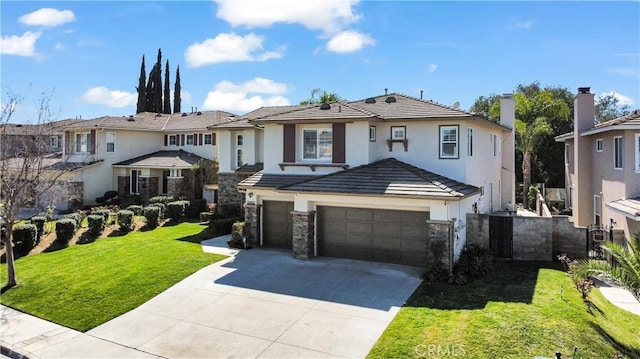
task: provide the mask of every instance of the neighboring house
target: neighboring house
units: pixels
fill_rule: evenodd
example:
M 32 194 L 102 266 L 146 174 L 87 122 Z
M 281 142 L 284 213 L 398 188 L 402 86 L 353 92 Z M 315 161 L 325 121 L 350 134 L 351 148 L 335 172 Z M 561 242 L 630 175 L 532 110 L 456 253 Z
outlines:
M 0 155 L 4 158 L 8 158 L 20 156 L 26 151 L 32 153 L 37 149 L 25 148 L 27 144 L 31 145 L 38 144 L 37 152 L 46 153 L 53 153 L 62 152 L 62 133 L 65 127 L 78 120 L 68 120 L 54 121 L 43 124 L 13 124 L 9 123 L 0 125 L 0 144 L 1 148 Z M 26 136 L 36 136 L 41 139 L 35 140 L 32 138 L 27 139 Z
M 96 200 L 108 191 L 117 191 L 119 195 L 139 195 L 143 202 L 156 195 L 182 195 L 188 198 L 202 198 L 202 190 L 185 192 L 182 183 L 191 173 L 193 166 L 203 160 L 213 160 L 217 158 L 217 133 L 208 130 L 207 126 L 227 121 L 234 114 L 218 111 L 193 113 L 166 114 L 142 113 L 130 116 L 114 117 L 110 116 L 77 122 L 66 127 L 63 140 L 64 146 L 63 161 L 67 163 L 83 164 L 69 181 L 76 197 L 81 198 L 84 205 L 96 204 Z
M 472 211 L 489 212 L 510 208 L 514 200 L 514 101 L 509 94 L 501 100 L 501 124 L 494 123 L 462 110 L 399 94 L 387 94 L 353 102 L 279 108 L 262 108 L 249 115 L 247 129 L 262 134 L 263 158 L 257 157 L 247 164 L 263 163 L 263 169 L 237 184 L 245 196 L 245 217 L 250 226 L 250 237 L 255 244 L 292 248 L 295 258 L 307 258 L 318 255 L 341 257 L 426 266 L 441 262 L 449 270 L 465 244 L 464 217 Z M 220 168 L 230 173 L 240 167 L 232 153 L 220 147 Z M 232 136 L 235 128 L 219 136 Z
M 571 219 L 576 227 L 593 226 L 623 229 L 628 239 L 636 232 L 640 230 L 640 111 L 636 110 L 629 115 L 594 125 L 594 95 L 587 86 L 579 89 L 574 101 L 574 132 L 556 137 L 556 141 L 565 143 L 566 206 L 572 209 Z

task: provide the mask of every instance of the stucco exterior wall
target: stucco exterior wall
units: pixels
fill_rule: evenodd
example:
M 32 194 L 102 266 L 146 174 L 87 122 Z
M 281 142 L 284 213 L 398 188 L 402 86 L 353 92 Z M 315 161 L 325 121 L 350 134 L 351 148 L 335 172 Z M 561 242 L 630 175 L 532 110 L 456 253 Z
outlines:
M 179 135 L 184 134 L 185 136 L 189 134 L 195 134 L 199 135 L 210 134 L 213 132 L 207 131 L 191 131 L 187 132 L 180 132 L 162 133 L 161 136 L 162 136 L 156 150 L 181 150 L 193 153 L 204 158 L 212 160 L 218 158 L 218 152 L 217 145 L 184 145 L 180 146 L 174 145 L 170 145 L 164 146 L 164 135 Z

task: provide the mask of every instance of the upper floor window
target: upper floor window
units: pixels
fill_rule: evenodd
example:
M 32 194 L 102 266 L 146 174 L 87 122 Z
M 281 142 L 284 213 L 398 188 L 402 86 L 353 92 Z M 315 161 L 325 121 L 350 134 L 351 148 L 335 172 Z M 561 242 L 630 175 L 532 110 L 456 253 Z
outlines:
M 212 134 L 210 133 L 206 134 L 204 134 L 203 140 L 205 145 L 212 145 L 213 143 L 212 138 Z
M 455 159 L 459 158 L 458 139 L 458 126 L 457 125 L 453 126 L 440 126 L 440 158 L 444 158 Z
M 130 193 L 133 194 L 139 194 L 140 192 L 140 181 L 141 171 L 139 170 L 131 170 L 130 185 Z
M 177 136 L 175 135 L 169 135 L 168 138 L 168 144 L 171 146 L 176 146 L 177 144 Z
M 406 138 L 406 127 L 404 126 L 392 126 L 391 129 L 391 140 L 405 140 Z
M 239 147 L 236 151 L 236 163 L 237 167 L 241 167 L 244 163 L 243 156 L 243 150 L 240 148 Z
M 572 155 L 571 146 L 570 144 L 566 143 L 565 142 L 564 161 L 565 165 L 566 165 L 570 164 Z
M 614 169 L 622 169 L 623 167 L 623 139 L 621 136 L 617 136 L 615 137 L 614 138 Z
M 192 134 L 187 134 L 186 137 L 186 145 L 194 145 L 194 135 Z
M 599 152 L 603 152 L 603 139 L 597 139 L 596 142 L 596 151 Z
M 636 173 L 640 173 L 640 133 L 636 133 L 635 136 L 635 171 Z
M 594 224 L 598 226 L 602 224 L 601 217 L 601 209 L 602 205 L 601 204 L 601 200 L 600 196 L 596 195 L 594 195 Z
M 303 159 L 332 159 L 332 129 L 326 129 L 307 129 L 303 130 Z
M 369 139 L 371 142 L 375 142 L 376 140 L 376 127 L 374 126 L 370 126 L 369 129 Z
M 473 156 L 473 128 L 467 128 L 467 155 L 469 156 Z
M 55 148 L 59 147 L 59 137 L 57 136 L 51 136 L 50 139 L 50 146 Z
M 116 133 L 112 132 L 107 132 L 106 135 L 106 152 L 109 153 L 114 153 L 115 151 Z
M 237 136 L 237 146 L 242 146 L 243 144 L 243 135 L 239 134 Z
M 77 133 L 76 135 L 75 148 L 75 152 L 78 153 L 85 153 L 89 152 L 89 143 L 90 133 L 86 132 L 88 133 Z
M 500 151 L 500 146 L 499 148 L 500 143 L 499 143 L 497 135 L 493 134 L 491 135 L 491 139 L 493 146 L 493 155 L 494 157 L 497 156 Z

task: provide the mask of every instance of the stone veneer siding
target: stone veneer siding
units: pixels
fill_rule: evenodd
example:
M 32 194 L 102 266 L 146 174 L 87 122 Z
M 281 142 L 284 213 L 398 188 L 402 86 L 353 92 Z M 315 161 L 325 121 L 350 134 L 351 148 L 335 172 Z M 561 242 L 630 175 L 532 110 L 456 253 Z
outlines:
M 75 210 L 80 208 L 83 204 L 84 198 L 84 193 L 83 182 L 69 182 L 67 186 L 67 196 L 68 194 L 67 208 L 71 210 Z
M 242 198 L 237 186 L 240 181 L 241 181 L 248 176 L 240 175 L 234 173 L 218 173 L 218 200 L 217 205 L 219 209 L 239 212 L 242 207 Z
M 118 176 L 118 186 L 117 190 L 119 195 L 123 195 L 131 193 L 130 192 L 130 176 Z
M 434 265 L 440 261 L 445 269 L 451 272 L 453 268 L 453 254 L 452 250 L 453 234 L 453 223 L 450 221 L 427 220 L 427 242 L 428 262 L 427 267 Z M 437 258 L 437 253 L 433 250 L 437 247 L 442 250 L 441 258 Z
M 175 198 L 176 199 L 180 197 L 181 193 L 181 189 L 183 181 L 183 177 L 168 177 L 167 180 L 167 195 Z
M 248 238 L 249 242 L 253 245 L 259 245 L 260 243 L 259 232 L 260 234 L 259 221 L 259 215 L 261 207 L 254 204 L 244 204 L 245 214 L 245 225 L 249 225 L 248 232 Z
M 292 212 L 293 228 L 293 239 L 292 243 L 293 249 L 293 256 L 297 259 L 309 259 L 314 256 L 315 239 L 314 237 L 315 229 L 314 225 L 315 221 L 315 212 Z

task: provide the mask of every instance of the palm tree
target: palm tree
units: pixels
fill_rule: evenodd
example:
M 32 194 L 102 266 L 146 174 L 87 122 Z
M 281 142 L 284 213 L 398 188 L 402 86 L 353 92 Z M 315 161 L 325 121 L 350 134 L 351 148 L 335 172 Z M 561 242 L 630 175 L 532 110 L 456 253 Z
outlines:
M 635 297 L 640 298 L 640 231 L 634 234 L 633 238 L 629 243 L 629 247 L 612 242 L 607 242 L 602 245 L 603 250 L 610 254 L 616 261 L 618 265 L 612 265 L 605 261 L 599 260 L 582 260 L 573 270 L 577 276 L 582 277 L 601 275 L 614 281 L 630 290 Z
M 527 195 L 531 180 L 531 161 L 532 153 L 535 153 L 542 139 L 545 137 L 553 134 L 553 130 L 550 124 L 550 119 L 557 118 L 565 118 L 569 116 L 569 107 L 562 99 L 556 98 L 552 92 L 548 90 L 542 90 L 528 97 L 524 92 L 518 92 L 514 95 L 516 118 L 515 122 L 516 136 L 516 149 L 522 152 L 523 156 L 522 172 L 523 174 L 523 204 L 526 209 L 528 206 L 528 200 Z
M 304 105 L 321 104 L 334 102 L 345 101 L 341 96 L 333 92 L 328 92 L 319 88 L 316 88 L 312 90 L 310 99 L 305 100 L 301 101 L 299 105 Z

